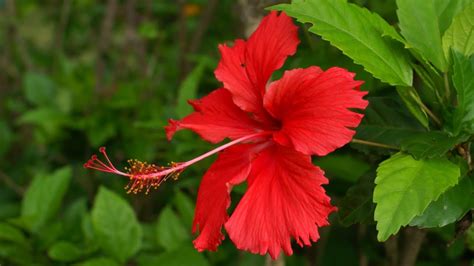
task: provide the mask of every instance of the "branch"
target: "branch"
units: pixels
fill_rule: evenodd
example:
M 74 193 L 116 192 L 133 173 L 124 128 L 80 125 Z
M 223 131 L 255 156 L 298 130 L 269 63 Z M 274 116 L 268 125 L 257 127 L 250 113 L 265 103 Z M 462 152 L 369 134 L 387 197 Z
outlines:
M 400 259 L 400 266 L 414 266 L 416 262 L 418 254 L 421 248 L 421 246 L 426 235 L 426 230 L 419 229 L 414 227 L 407 227 L 404 231 L 404 244 Z
M 105 71 L 105 60 L 104 56 L 109 46 L 113 26 L 117 9 L 117 0 L 108 0 L 106 7 L 106 12 L 103 19 L 100 32 L 100 36 L 98 42 L 98 48 L 96 68 L 96 92 L 101 91 L 103 87 Z
M 398 244 L 398 233 L 397 235 L 393 235 L 387 240 L 384 243 L 385 252 L 388 259 L 389 263 L 390 266 L 397 266 L 398 264 L 399 253 Z
M 395 150 L 399 150 L 401 149 L 395 146 L 379 143 L 370 141 L 362 140 L 354 138 L 353 138 L 351 142 L 356 144 L 360 144 L 377 147 L 382 148 L 390 149 Z

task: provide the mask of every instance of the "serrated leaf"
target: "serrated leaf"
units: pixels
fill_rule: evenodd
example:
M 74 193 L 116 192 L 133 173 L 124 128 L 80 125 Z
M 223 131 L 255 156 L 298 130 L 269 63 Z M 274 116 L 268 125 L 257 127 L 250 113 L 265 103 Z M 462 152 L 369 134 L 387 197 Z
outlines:
M 402 153 L 397 153 L 380 164 L 377 170 L 377 176 L 375 180 L 374 198 L 373 199 L 376 204 L 375 212 L 374 216 L 377 223 L 378 236 L 377 237 L 379 241 L 385 241 L 391 235 L 397 233 L 400 227 L 407 225 L 414 217 L 421 214 L 427 208 L 430 203 L 438 198 L 444 191 L 453 186 L 458 182 L 460 171 L 459 167 L 445 158 L 439 159 L 431 159 L 415 160 L 412 156 Z
M 158 244 L 166 250 L 169 251 L 175 250 L 181 246 L 184 243 L 189 240 L 189 234 L 181 221 L 172 209 L 167 205 L 162 211 L 157 222 L 156 229 L 156 236 Z
M 401 145 L 402 150 L 412 155 L 415 159 L 440 157 L 444 156 L 447 152 L 455 147 L 455 145 L 467 139 L 465 138 L 453 137 L 443 132 L 439 131 L 430 131 L 414 136 L 403 141 Z
M 436 201 L 432 202 L 422 214 L 414 218 L 410 223 L 411 226 L 416 226 L 424 228 L 442 227 L 452 223 L 460 219 L 471 209 L 474 196 L 473 184 L 469 177 L 465 177 L 455 186 L 451 188 L 441 195 Z
M 415 89 L 412 87 L 401 87 L 397 86 L 397 91 L 399 95 L 405 104 L 405 105 L 411 113 L 424 127 L 428 129 L 429 128 L 429 124 L 428 117 L 425 111 L 421 108 L 419 104 L 421 100 Z
M 457 135 L 464 129 L 469 133 L 474 133 L 474 54 L 468 58 L 456 52 L 453 52 L 453 74 L 452 78 L 457 94 L 457 105 L 452 120 L 454 134 Z
M 474 2 L 470 2 L 460 13 L 454 17 L 453 21 L 445 33 L 442 40 L 443 44 L 443 48 L 446 58 L 450 58 L 450 49 L 451 49 L 464 55 L 469 56 L 474 53 Z
M 423 57 L 434 64 L 439 69 L 443 71 L 443 72 L 447 70 L 447 64 L 443 52 L 438 17 L 434 0 L 397 0 L 397 4 L 398 8 L 397 13 L 400 23 L 401 32 L 411 47 L 412 47 Z
M 440 32 L 442 34 L 446 33 L 445 32 L 452 23 L 454 18 L 462 9 L 473 0 L 434 0 L 435 9 L 437 13 Z
M 340 221 L 343 226 L 349 226 L 356 223 L 366 223 L 372 220 L 374 210 L 375 206 L 372 201 L 372 196 L 374 187 L 373 178 L 362 177 L 357 184 L 348 189 L 347 193 L 344 197 L 337 205 L 339 209 L 338 213 Z
M 142 231 L 133 210 L 127 202 L 113 192 L 103 187 L 101 187 L 96 197 L 94 205 L 91 213 L 92 223 L 95 235 L 100 246 L 105 252 L 123 263 L 129 258 L 133 256 L 139 249 L 141 245 Z
M 402 104 L 397 100 L 397 96 L 394 94 L 389 94 L 385 97 L 368 97 L 369 105 L 365 112 L 364 118 L 362 122 L 356 130 L 355 138 L 399 147 L 403 141 L 426 131 L 406 110 Z M 376 149 L 381 152 L 387 152 L 387 149 L 374 148 L 363 145 L 352 144 L 350 145 L 357 149 L 366 152 Z
M 21 217 L 28 221 L 27 222 L 29 227 L 33 232 L 37 232 L 43 226 L 55 215 L 59 208 L 62 200 L 68 188 L 71 179 L 72 171 L 70 167 L 64 167 L 47 176 L 40 175 L 35 177 L 32 183 L 25 194 L 24 198 L 22 202 Z
M 412 70 L 407 53 L 402 46 L 397 40 L 404 41 L 389 24 L 378 15 L 356 5 L 347 3 L 345 0 L 310 0 L 307 1 L 297 0 L 289 4 L 281 4 L 271 8 L 284 11 L 290 16 L 295 18 L 302 23 L 311 23 L 312 27 L 308 30 L 322 36 L 322 38 L 330 42 L 348 56 L 353 59 L 355 63 L 362 65 L 365 69 L 379 79 L 392 85 L 411 86 L 412 82 Z M 391 38 L 385 38 L 382 36 L 388 36 Z
M 68 262 L 76 260 L 82 256 L 83 255 L 83 251 L 78 247 L 70 242 L 61 241 L 56 243 L 48 250 L 48 256 L 52 259 L 58 261 L 64 262 Z

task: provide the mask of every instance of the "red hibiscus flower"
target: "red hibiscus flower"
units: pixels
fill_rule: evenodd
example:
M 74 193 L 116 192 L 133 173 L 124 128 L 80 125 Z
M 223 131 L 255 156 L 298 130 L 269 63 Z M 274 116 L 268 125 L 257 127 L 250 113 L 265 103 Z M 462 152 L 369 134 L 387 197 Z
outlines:
M 226 230 L 230 238 L 239 249 L 261 254 L 269 253 L 273 259 L 278 257 L 282 249 L 288 255 L 292 254 L 291 237 L 301 246 L 308 245 L 319 239 L 318 228 L 328 224 L 328 215 L 335 210 L 321 185 L 328 183 L 323 171 L 311 163 L 311 155 L 323 156 L 348 143 L 354 135 L 352 128 L 357 127 L 363 116 L 350 109 L 365 109 L 368 102 L 362 99 L 366 93 L 358 89 L 363 82 L 354 80 L 354 74 L 344 69 L 335 67 L 324 71 L 317 67 L 286 71 L 281 79 L 267 84 L 273 72 L 282 66 L 287 57 L 294 54 L 298 45 L 297 28 L 285 13 L 270 12 L 247 41 L 237 39 L 233 46 L 220 45 L 221 60 L 215 72 L 216 78 L 223 83 L 223 87 L 198 100 L 189 101 L 196 111 L 179 121 L 171 120 L 166 129 L 167 136 L 170 140 L 175 132 L 182 129 L 191 129 L 209 142 L 216 143 L 228 138 L 233 141 L 192 160 L 163 167 L 133 161 L 127 172 L 118 171 L 109 160 L 104 149 L 100 149 L 108 163 L 101 162 L 95 155 L 86 163 L 86 167 L 131 177 L 130 191 L 135 192 L 157 186 L 169 177 L 175 177 L 188 166 L 219 151 L 217 159 L 204 175 L 199 189 L 192 232 L 199 232 L 199 236 L 193 241 L 197 250 L 215 250 L 224 238 L 222 227 Z M 226 213 L 230 203 L 230 192 L 233 186 L 245 181 L 248 185 L 248 189 L 230 217 Z

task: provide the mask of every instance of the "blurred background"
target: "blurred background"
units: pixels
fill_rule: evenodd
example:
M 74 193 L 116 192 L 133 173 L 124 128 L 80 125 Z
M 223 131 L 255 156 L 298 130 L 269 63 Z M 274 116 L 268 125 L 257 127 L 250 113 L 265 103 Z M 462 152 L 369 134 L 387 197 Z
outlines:
M 272 265 L 266 257 L 238 251 L 227 238 L 216 252 L 199 253 L 193 249 L 191 229 L 195 200 L 200 179 L 214 159 L 208 159 L 186 170 L 177 181 L 170 181 L 148 194 L 126 194 L 127 179 L 87 170 L 81 167 L 100 146 L 106 146 L 111 157 L 122 168 L 130 157 L 163 165 L 171 161 L 185 161 L 212 148 L 211 144 L 206 143 L 190 132 L 179 132 L 171 143 L 166 140 L 163 128 L 169 118 L 181 118 L 191 111 L 185 100 L 200 97 L 220 86 L 213 74 L 219 59 L 217 45 L 246 37 L 255 27 L 267 8 L 279 1 L 185 0 L 171 1 L 157 0 L 43 0 L 0 0 L 0 265 Z M 339 212 L 330 216 L 332 225 L 321 230 L 321 240 L 311 247 L 301 248 L 294 244 L 295 255 L 279 259 L 279 265 L 389 265 L 399 252 L 396 246 L 377 242 L 373 216 L 373 206 L 370 193 L 373 189 L 374 164 L 384 158 L 384 154 L 368 154 L 364 148 L 352 145 L 323 158 L 315 158 L 315 163 L 325 170 L 331 182 L 326 188 Z M 366 81 L 362 88 L 374 96 L 390 88 L 374 79 L 337 50 L 299 24 L 301 43 L 297 53 L 285 63 L 284 69 L 317 65 L 325 69 L 331 66 L 341 66 L 357 73 L 357 79 Z M 454 239 L 454 225 L 430 231 L 421 249 L 417 265 L 466 265 L 474 247 L 474 240 Z M 378 13 L 392 24 L 397 22 L 395 0 L 359 0 L 354 2 Z M 243 185 L 234 189 L 232 209 L 245 190 Z M 273 78 L 279 78 L 281 70 Z

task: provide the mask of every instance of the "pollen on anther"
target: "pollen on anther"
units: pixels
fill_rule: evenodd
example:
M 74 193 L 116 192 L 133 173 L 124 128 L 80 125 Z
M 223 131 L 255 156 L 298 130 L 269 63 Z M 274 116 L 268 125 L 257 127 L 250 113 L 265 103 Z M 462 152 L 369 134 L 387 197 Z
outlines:
M 175 163 L 173 162 L 169 164 L 169 167 L 158 166 L 154 164 L 151 164 L 134 159 L 131 159 L 127 161 L 129 163 L 129 167 L 125 167 L 125 169 L 129 175 L 130 179 L 129 184 L 125 187 L 128 193 L 132 193 L 136 194 L 142 191 L 145 191 L 145 195 L 149 193 L 150 189 L 154 188 L 158 188 L 162 183 L 170 178 L 176 180 L 182 171 L 179 167 L 179 163 Z

